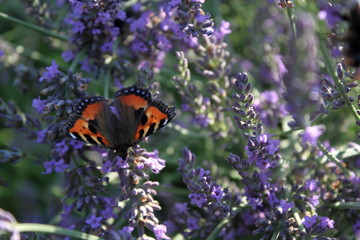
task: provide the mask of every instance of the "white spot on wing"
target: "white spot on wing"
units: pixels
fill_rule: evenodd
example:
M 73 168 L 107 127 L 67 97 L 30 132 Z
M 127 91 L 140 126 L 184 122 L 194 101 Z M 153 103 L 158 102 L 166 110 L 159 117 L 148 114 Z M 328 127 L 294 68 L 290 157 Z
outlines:
M 76 136 L 71 133 L 68 134 L 74 139 L 77 139 Z

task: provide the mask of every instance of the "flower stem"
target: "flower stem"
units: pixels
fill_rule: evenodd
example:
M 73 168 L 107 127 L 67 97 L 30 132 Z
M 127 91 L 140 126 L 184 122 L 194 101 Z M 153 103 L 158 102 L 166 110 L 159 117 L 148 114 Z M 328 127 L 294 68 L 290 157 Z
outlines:
M 332 204 L 331 207 L 338 209 L 345 209 L 360 210 L 360 203 L 358 202 L 339 202 Z
M 216 227 L 206 239 L 209 240 L 215 240 L 217 237 L 219 233 L 229 221 L 231 216 L 230 215 L 226 217 L 216 226 Z
M 67 41 L 68 40 L 67 37 L 61 35 L 46 29 L 30 23 L 24 21 L 10 16 L 8 14 L 1 12 L 0 13 L 0 18 L 2 18 L 17 24 L 28 28 L 38 32 L 49 36 L 63 41 Z
M 75 69 L 78 64 L 79 60 L 82 58 L 83 58 L 85 51 L 85 49 L 84 49 L 79 53 L 77 54 L 70 67 L 68 71 L 74 72 Z
M 274 240 L 279 239 L 280 231 L 278 228 L 277 230 L 275 230 L 271 238 L 271 240 Z
M 301 218 L 298 211 L 294 206 L 291 210 L 292 210 L 295 220 L 296 221 L 299 228 L 301 232 L 305 233 L 305 231 L 306 233 L 305 228 L 302 223 Z
M 110 68 L 109 66 L 106 70 L 104 80 L 104 97 L 107 98 L 109 97 L 110 80 Z
M 59 227 L 51 225 L 44 224 L 24 223 L 12 223 L 11 226 L 13 228 L 20 232 L 41 232 L 51 234 L 56 234 L 63 235 L 76 238 L 78 239 L 95 240 L 105 240 L 101 238 L 94 235 L 87 234 L 82 232 L 71 230 L 66 229 Z
M 223 219 L 222 220 L 211 233 L 206 239 L 207 240 L 215 240 L 217 237 L 219 233 L 228 223 L 233 216 L 237 214 L 238 210 L 239 212 L 241 208 L 239 207 L 236 207 L 231 209 L 235 213 L 228 216 Z
M 329 160 L 330 160 L 334 163 L 343 171 L 346 176 L 350 176 L 351 175 L 349 170 L 342 165 L 339 159 L 338 159 L 326 149 L 324 145 L 319 141 L 317 141 L 317 147 L 323 152 L 325 156 L 327 156 Z
M 293 36 L 293 37 L 295 40 L 297 35 L 296 30 L 295 17 L 293 8 L 286 8 L 287 12 L 290 22 L 292 32 Z
M 181 188 L 171 187 L 172 188 L 168 187 L 157 187 L 153 188 L 155 189 L 159 192 L 163 192 L 170 193 L 175 195 L 184 196 L 188 196 L 189 192 L 189 190 Z M 178 177 L 177 175 L 176 177 Z

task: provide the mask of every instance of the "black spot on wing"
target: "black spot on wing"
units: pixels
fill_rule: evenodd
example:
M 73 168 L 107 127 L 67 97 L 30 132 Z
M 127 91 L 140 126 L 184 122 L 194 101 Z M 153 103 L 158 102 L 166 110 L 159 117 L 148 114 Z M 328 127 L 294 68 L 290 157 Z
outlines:
M 140 129 L 142 130 L 139 130 L 139 139 L 143 138 L 144 133 L 144 129 Z
M 147 123 L 148 119 L 147 115 L 145 114 L 143 114 L 140 120 L 141 124 L 144 125 Z
M 156 129 L 155 130 L 156 123 L 152 123 L 149 128 L 147 132 L 146 131 L 146 136 L 148 136 L 152 134 Z
M 97 133 L 97 130 L 95 126 L 97 126 L 97 124 L 96 120 L 89 120 L 89 122 L 88 127 L 91 132 L 95 134 Z
M 97 140 L 103 145 L 105 145 L 101 137 L 97 137 Z
M 96 145 L 98 145 L 96 141 L 89 135 L 88 134 L 84 134 L 84 136 L 89 143 Z
M 141 115 L 142 113 L 143 115 L 144 109 L 145 108 L 140 108 L 136 110 L 135 109 L 134 115 L 135 119 L 138 119 Z

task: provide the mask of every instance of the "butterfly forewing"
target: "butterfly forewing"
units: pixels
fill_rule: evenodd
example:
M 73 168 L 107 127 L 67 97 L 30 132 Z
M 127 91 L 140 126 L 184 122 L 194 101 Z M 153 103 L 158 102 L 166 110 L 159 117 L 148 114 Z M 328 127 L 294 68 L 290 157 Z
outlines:
M 138 88 L 134 86 L 126 88 L 120 90 L 114 94 L 115 99 L 123 104 L 136 110 L 144 110 L 147 106 L 149 102 L 150 100 L 151 102 L 151 96 L 150 92 L 146 89 Z
M 69 119 L 66 123 L 63 128 L 66 134 L 75 139 L 83 141 L 89 143 L 104 146 L 109 146 L 111 145 L 104 136 L 99 129 L 98 124 L 96 118 L 104 108 L 104 104 L 106 104 L 103 97 L 92 97 L 82 99 L 79 103 L 75 105 L 74 109 L 74 113 Z
M 175 115 L 175 108 L 167 106 L 166 104 L 159 100 L 153 100 L 146 109 L 140 118 L 140 121 L 138 125 L 134 140 L 139 141 L 144 138 L 150 135 L 160 129 L 166 125 L 172 120 Z
M 117 124 L 120 124 L 119 128 L 122 129 L 121 132 L 124 132 L 126 136 L 119 136 L 118 140 L 119 144 L 134 145 L 134 136 L 136 132 L 138 123 L 145 110 L 151 101 L 151 93 L 146 89 L 139 88 L 135 86 L 131 87 L 125 88 L 120 90 L 114 94 L 115 99 L 114 101 L 114 105 L 117 109 L 119 121 Z

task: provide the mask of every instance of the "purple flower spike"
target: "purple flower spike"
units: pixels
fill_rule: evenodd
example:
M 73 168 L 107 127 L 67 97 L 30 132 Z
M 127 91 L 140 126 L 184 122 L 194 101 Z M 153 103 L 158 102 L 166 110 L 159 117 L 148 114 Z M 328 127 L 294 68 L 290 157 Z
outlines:
M 304 145 L 307 141 L 308 142 L 313 146 L 315 147 L 317 143 L 317 139 L 322 135 L 325 130 L 323 126 L 310 126 L 305 128 L 305 132 L 302 134 L 301 135 Z
M 170 237 L 166 235 L 167 231 L 167 227 L 164 225 L 156 225 L 153 230 L 156 238 L 157 240 L 166 239 L 171 239 Z
M 303 225 L 308 229 L 312 228 L 315 224 L 317 221 L 317 216 L 315 215 L 311 217 L 307 216 L 304 217 Z
M 32 105 L 34 109 L 35 108 L 38 113 L 41 114 L 43 113 L 46 107 L 46 104 L 44 104 L 48 101 L 42 100 L 39 98 L 35 98 L 37 99 L 33 99 Z
M 86 223 L 87 224 L 91 226 L 91 228 L 95 229 L 100 227 L 101 225 L 102 218 L 101 216 L 97 217 L 97 216 L 93 214 L 94 215 L 89 216 L 89 218 L 85 221 Z
M 58 68 L 59 67 L 54 60 L 52 61 L 52 65 L 48 67 L 46 67 L 46 71 L 42 74 L 42 76 L 39 80 L 39 82 L 45 81 L 44 80 L 48 82 L 57 77 L 60 73 L 60 70 L 59 72 Z

